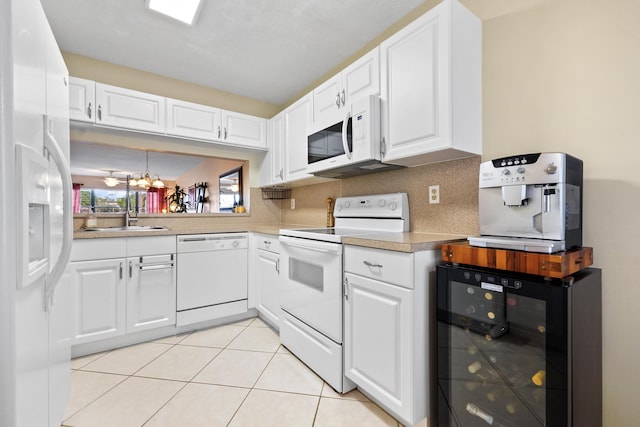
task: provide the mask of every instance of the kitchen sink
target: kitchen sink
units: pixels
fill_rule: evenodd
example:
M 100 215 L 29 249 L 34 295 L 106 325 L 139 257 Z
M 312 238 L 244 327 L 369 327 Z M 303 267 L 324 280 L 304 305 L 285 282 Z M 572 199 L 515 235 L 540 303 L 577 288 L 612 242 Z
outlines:
M 85 231 L 100 232 L 111 232 L 134 231 L 149 231 L 166 230 L 169 228 L 162 226 L 117 226 L 115 227 L 90 227 L 84 228 Z

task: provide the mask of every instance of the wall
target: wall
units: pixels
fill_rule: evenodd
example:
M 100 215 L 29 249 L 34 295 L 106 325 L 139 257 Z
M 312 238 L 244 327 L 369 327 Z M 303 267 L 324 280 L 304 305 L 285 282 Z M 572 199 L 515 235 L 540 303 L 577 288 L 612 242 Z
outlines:
M 177 184 L 186 189 L 198 182 L 207 182 L 207 195 L 209 202 L 205 205 L 204 212 L 218 212 L 219 206 L 219 176 L 224 173 L 234 169 L 245 165 L 245 162 L 234 160 L 205 159 L 195 167 L 177 179 Z M 243 185 L 244 189 L 243 194 L 243 200 L 245 200 L 245 204 L 249 205 L 249 186 Z M 243 169 L 243 182 L 246 182 L 248 172 L 246 166 Z
M 604 425 L 610 427 L 635 426 L 640 418 L 640 406 L 638 402 L 640 343 L 636 326 L 640 291 L 636 271 L 640 261 L 636 246 L 640 238 L 640 229 L 636 222 L 640 208 L 640 182 L 636 164 L 640 156 L 640 51 L 640 3 L 635 0 L 556 0 L 529 2 L 529 8 L 501 14 L 484 20 L 484 159 L 522 152 L 565 151 L 584 160 L 584 245 L 593 247 L 595 265 L 603 269 Z
M 223 91 L 186 82 L 110 63 L 68 52 L 63 52 L 63 56 L 69 70 L 70 75 L 120 87 L 151 93 L 163 96 L 244 113 L 266 118 L 271 118 L 281 110 L 280 106 Z

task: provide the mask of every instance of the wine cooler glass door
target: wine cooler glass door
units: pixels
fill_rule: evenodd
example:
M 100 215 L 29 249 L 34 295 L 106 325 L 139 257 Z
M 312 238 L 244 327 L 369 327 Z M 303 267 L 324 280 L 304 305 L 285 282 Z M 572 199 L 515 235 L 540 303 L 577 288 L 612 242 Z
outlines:
M 531 282 L 518 277 L 496 276 L 488 271 L 438 267 L 438 426 L 474 427 L 479 426 L 517 427 L 566 426 L 567 389 L 566 314 L 566 293 L 562 285 L 539 282 Z

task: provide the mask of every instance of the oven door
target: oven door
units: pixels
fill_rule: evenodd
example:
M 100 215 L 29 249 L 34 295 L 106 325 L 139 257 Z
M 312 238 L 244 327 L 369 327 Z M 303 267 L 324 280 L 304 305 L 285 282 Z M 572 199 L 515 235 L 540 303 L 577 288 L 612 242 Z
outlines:
M 339 344 L 342 343 L 342 244 L 280 236 L 281 250 L 281 273 L 283 277 L 281 292 L 281 306 L 283 310 L 329 338 Z

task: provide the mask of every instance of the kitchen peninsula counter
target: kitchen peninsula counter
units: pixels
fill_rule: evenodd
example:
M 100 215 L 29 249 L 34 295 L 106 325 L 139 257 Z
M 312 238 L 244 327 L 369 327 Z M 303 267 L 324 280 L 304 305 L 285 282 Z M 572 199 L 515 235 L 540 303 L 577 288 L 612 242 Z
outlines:
M 405 232 L 403 233 L 385 233 L 343 237 L 343 244 L 409 253 L 427 250 L 439 249 L 444 244 L 467 240 L 465 235 L 445 234 L 421 232 Z M 254 225 L 232 226 L 226 225 L 197 227 L 177 230 L 173 229 L 164 229 L 140 231 L 136 230 L 101 231 L 87 231 L 80 229 L 74 231 L 73 239 L 117 238 L 122 237 L 137 237 L 171 235 L 198 234 L 226 233 L 233 232 L 253 232 L 274 235 L 278 235 L 280 229 L 291 228 L 312 228 L 314 225 L 286 224 L 266 224 L 262 225 Z
M 402 233 L 392 233 L 370 234 L 358 236 L 348 236 L 343 237 L 343 244 L 379 249 L 409 253 L 429 250 L 440 249 L 443 244 L 451 243 L 461 241 L 466 241 L 467 235 L 444 234 L 423 232 L 406 232 Z

